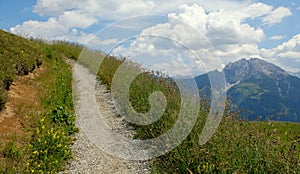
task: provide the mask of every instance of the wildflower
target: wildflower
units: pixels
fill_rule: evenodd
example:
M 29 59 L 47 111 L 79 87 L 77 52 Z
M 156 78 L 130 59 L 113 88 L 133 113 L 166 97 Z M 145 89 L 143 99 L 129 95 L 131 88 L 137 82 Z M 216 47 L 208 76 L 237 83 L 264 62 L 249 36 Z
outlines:
M 38 153 L 38 151 L 34 151 L 33 153 L 34 155 Z

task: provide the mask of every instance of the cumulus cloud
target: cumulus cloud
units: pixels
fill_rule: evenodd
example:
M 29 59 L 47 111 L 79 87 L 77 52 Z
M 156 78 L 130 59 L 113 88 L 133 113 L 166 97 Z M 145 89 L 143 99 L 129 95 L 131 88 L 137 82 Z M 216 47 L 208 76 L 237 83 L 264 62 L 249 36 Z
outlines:
M 285 43 L 273 50 L 261 49 L 257 45 L 265 39 L 265 34 L 262 28 L 251 26 L 246 20 L 260 20 L 266 24 L 271 25 L 281 22 L 284 17 L 291 15 L 291 13 L 286 7 L 280 7 L 276 9 L 269 5 L 262 3 L 254 3 L 247 6 L 244 6 L 239 9 L 223 9 L 215 11 L 208 11 L 203 7 L 197 4 L 189 5 L 184 4 L 179 7 L 177 12 L 169 13 L 167 22 L 156 25 L 143 30 L 138 38 L 131 44 L 129 48 L 118 48 L 118 53 L 125 55 L 128 54 L 138 54 L 138 52 L 158 50 L 160 49 L 167 50 L 170 55 L 172 50 L 179 49 L 167 41 L 159 39 L 144 39 L 144 35 L 162 36 L 179 42 L 183 44 L 188 48 L 193 50 L 203 58 L 200 60 L 188 60 L 191 62 L 199 62 L 194 65 L 205 64 L 207 70 L 220 69 L 219 65 L 223 65 L 241 58 L 254 57 L 262 58 L 270 60 L 286 57 L 299 57 L 298 51 L 285 50 L 288 48 L 279 48 L 284 47 L 293 46 L 295 38 L 287 43 Z M 275 40 L 283 39 L 283 36 L 274 36 L 268 39 Z M 171 66 L 164 64 L 157 66 L 166 69 Z M 220 57 L 221 63 L 217 64 L 214 58 Z M 186 49 L 181 52 L 187 56 Z M 171 67 L 168 71 L 172 72 Z M 184 55 L 179 56 L 186 58 Z M 185 71 L 180 72 L 185 74 Z
M 273 25 L 277 23 L 280 23 L 282 20 L 284 18 L 292 15 L 292 13 L 288 8 L 281 6 L 279 7 L 272 12 L 263 19 L 263 22 L 268 25 Z
M 286 37 L 281 35 L 280 35 L 276 35 L 271 37 L 268 39 L 273 40 L 281 40 Z
M 263 40 L 265 36 L 263 30 L 260 28 L 255 28 L 244 22 L 248 18 L 259 17 L 268 13 L 272 8 L 260 3 L 254 4 L 244 9 L 245 13 L 238 11 L 223 10 L 208 12 L 202 7 L 196 4 L 190 6 L 185 4 L 180 6 L 176 13 L 170 13 L 168 16 L 168 22 L 156 25 L 143 30 L 135 42 L 131 44 L 129 48 L 119 49 L 118 51 L 126 55 L 130 53 L 132 49 L 135 52 L 142 52 L 148 49 L 151 44 L 156 49 L 168 50 L 170 54 L 172 49 L 178 51 L 178 47 L 169 43 L 171 41 L 164 41 L 160 39 L 150 38 L 152 39 L 145 39 L 142 35 L 147 35 L 162 36 L 176 42 L 183 44 L 186 48 L 190 49 L 200 55 L 201 60 L 192 59 L 187 61 L 194 62 L 198 62 L 196 66 L 200 64 L 204 64 L 207 70 L 222 69 L 221 65 L 240 58 L 243 57 L 259 57 L 259 50 L 257 44 Z M 222 58 L 222 62 L 217 65 L 216 60 L 218 56 Z M 183 50 L 182 53 L 187 55 L 190 50 Z M 180 55 L 184 58 L 188 58 L 182 55 Z M 261 8 L 264 10 L 256 10 Z
M 300 34 L 293 36 L 291 39 L 274 48 L 270 49 L 261 49 L 262 56 L 269 58 L 292 58 L 299 59 L 300 57 Z
M 261 56 L 273 62 L 291 72 L 298 71 L 300 70 L 300 34 L 298 34 L 294 36 L 289 40 L 281 44 L 276 47 L 271 49 L 267 49 L 263 48 L 260 50 Z
M 66 11 L 60 16 L 59 17 L 59 22 L 65 26 L 70 28 L 74 27 L 79 28 L 87 28 L 96 23 L 98 20 L 94 17 L 88 15 L 83 12 L 79 11 Z
M 192 60 L 196 63 L 192 66 L 196 67 L 207 62 L 212 62 L 207 66 L 210 71 L 214 66 L 214 62 L 209 58 L 219 56 L 222 60 L 221 64 L 226 64 L 230 61 L 234 61 L 243 57 L 258 57 L 271 59 L 288 57 L 295 58 L 299 56 L 297 36 L 273 49 L 261 49 L 257 45 L 265 39 L 265 35 L 264 30 L 249 23 L 249 20 L 254 20 L 270 26 L 279 23 L 286 17 L 293 14 L 288 8 L 282 6 L 275 9 L 271 6 L 260 2 L 254 3 L 250 0 L 245 1 L 221 0 L 212 1 L 196 0 L 176 0 L 171 3 L 169 1 L 153 0 L 110 0 L 106 1 L 100 0 L 38 0 L 34 8 L 34 12 L 40 15 L 49 17 L 48 21 L 35 21 L 31 20 L 11 28 L 11 32 L 24 36 L 31 37 L 41 37 L 45 39 L 52 40 L 61 39 L 59 40 L 75 41 L 83 44 L 87 44 L 107 46 L 116 44 L 123 39 L 106 37 L 103 40 L 94 34 L 83 32 L 90 27 L 103 21 L 114 21 L 137 15 L 150 14 L 168 14 L 166 22 L 156 23 L 142 30 L 140 34 L 135 41 L 127 44 L 127 48 L 119 47 L 115 49 L 115 52 L 125 55 L 133 55 L 143 52 L 153 52 L 158 49 L 165 55 L 174 55 L 183 59 L 191 53 L 185 49 L 189 48 L 204 58 L 201 60 Z M 138 28 L 137 25 L 141 24 L 144 26 L 143 21 L 133 21 L 133 23 L 123 25 L 125 32 Z M 278 40 L 283 39 L 283 36 L 273 36 L 267 39 L 274 40 Z M 179 54 L 175 49 L 179 49 L 181 44 L 187 47 Z M 172 62 L 177 68 L 176 60 Z M 150 39 L 146 37 L 151 35 L 154 36 Z M 170 67 L 165 64 L 164 67 Z
M 250 5 L 243 10 L 242 9 L 242 14 L 239 15 L 243 18 L 248 18 L 255 19 L 255 18 L 263 16 L 272 12 L 273 7 L 269 5 L 262 3 L 258 2 L 260 3 L 255 3 Z
M 11 27 L 11 32 L 15 34 L 18 34 L 25 37 L 32 37 L 37 38 L 35 37 L 43 38 L 52 39 L 60 35 L 64 35 L 68 33 L 68 28 L 66 28 L 62 25 L 60 24 L 56 18 L 52 17 L 48 19 L 48 21 L 43 22 L 31 20 L 25 22 L 21 25 L 18 25 L 12 28 Z
M 170 3 L 169 1 L 153 0 L 105 0 L 60 0 L 38 0 L 36 5 L 34 7 L 34 12 L 41 15 L 52 16 L 57 16 L 62 14 L 66 11 L 73 10 L 83 10 L 95 15 L 96 16 L 104 16 L 107 18 L 122 18 L 125 16 L 139 15 L 147 13 L 156 14 L 164 14 L 169 13 L 173 11 L 179 6 L 183 4 L 191 5 L 197 3 L 204 7 L 207 11 L 212 11 L 220 9 L 239 9 L 243 6 L 249 5 L 250 1 L 246 1 L 240 2 L 241 1 L 223 0 L 216 0 L 212 2 L 208 1 L 200 0 L 175 0 Z
M 59 16 L 59 15 L 64 13 L 67 10 L 73 9 L 77 7 L 79 2 L 78 0 L 53 0 L 49 1 L 45 0 L 37 0 L 37 2 L 34 8 L 33 12 L 34 12 L 42 16 Z
M 104 42 L 100 40 L 97 35 L 93 34 L 88 34 L 82 31 L 78 32 L 78 30 L 73 28 L 71 30 L 60 23 L 58 22 L 60 21 L 55 18 L 49 18 L 48 21 L 43 22 L 37 21 L 32 21 L 32 20 L 24 22 L 22 25 L 18 25 L 10 29 L 12 33 L 20 35 L 24 37 L 29 37 L 45 39 L 50 40 L 61 40 L 73 42 L 77 42 L 83 44 L 92 46 L 95 45 L 99 45 L 103 43 Z

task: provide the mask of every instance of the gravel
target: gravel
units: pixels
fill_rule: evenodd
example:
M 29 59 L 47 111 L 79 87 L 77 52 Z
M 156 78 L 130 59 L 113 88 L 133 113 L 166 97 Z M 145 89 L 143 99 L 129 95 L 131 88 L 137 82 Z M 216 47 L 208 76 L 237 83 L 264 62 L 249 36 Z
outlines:
M 107 90 L 105 86 L 101 85 L 99 81 L 98 82 L 93 74 L 89 73 L 87 69 L 80 65 L 76 64 L 76 70 L 73 75 L 74 84 L 73 87 L 75 100 L 76 116 L 77 116 L 76 125 L 79 129 L 79 133 L 75 135 L 76 140 L 75 141 L 71 148 L 72 148 L 74 158 L 67 164 L 66 169 L 63 173 L 93 173 L 97 174 L 108 173 L 133 174 L 146 173 L 150 173 L 150 161 L 140 161 L 123 159 L 107 153 L 94 143 L 97 139 L 89 135 L 85 129 L 84 124 L 82 124 L 82 120 L 87 119 L 86 108 L 81 108 L 89 101 L 77 95 L 81 93 L 91 93 L 96 101 L 98 109 L 101 114 L 101 119 L 107 124 L 106 131 L 113 131 L 119 135 L 131 139 L 135 133 L 134 129 L 127 124 L 124 120 L 124 118 L 117 113 L 112 100 L 111 93 Z M 95 94 L 87 89 L 86 85 L 90 85 L 91 84 L 95 85 Z M 101 131 L 96 134 L 101 135 L 106 133 Z M 104 137 L 101 141 L 110 141 Z M 130 152 L 124 152 L 124 154 L 130 154 Z M 109 147 L 109 142 L 105 144 Z M 97 83 L 93 84 L 93 82 Z

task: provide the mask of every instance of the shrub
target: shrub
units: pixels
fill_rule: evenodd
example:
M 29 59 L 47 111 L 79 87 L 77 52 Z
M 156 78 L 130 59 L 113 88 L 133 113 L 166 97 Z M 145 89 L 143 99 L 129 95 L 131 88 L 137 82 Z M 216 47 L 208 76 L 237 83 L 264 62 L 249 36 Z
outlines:
M 5 78 L 4 76 L 3 83 L 3 84 L 6 90 L 9 90 L 11 85 L 13 82 L 13 77 L 11 76 L 6 76 Z

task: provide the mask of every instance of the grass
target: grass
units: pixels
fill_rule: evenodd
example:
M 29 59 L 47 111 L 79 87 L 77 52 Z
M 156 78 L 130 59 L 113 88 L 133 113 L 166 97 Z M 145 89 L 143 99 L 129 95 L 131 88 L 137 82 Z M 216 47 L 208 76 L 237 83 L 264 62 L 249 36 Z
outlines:
M 0 173 L 56 173 L 62 170 L 68 160 L 72 158 L 70 147 L 72 136 L 77 130 L 74 124 L 75 120 L 72 99 L 72 76 L 70 66 L 65 63 L 64 58 L 77 59 L 81 51 L 80 45 L 61 42 L 46 43 L 42 41 L 28 40 L 0 31 L 1 36 L 0 60 L 3 64 L 0 77 L 0 106 L 5 104 L 7 100 L 7 90 L 12 82 L 19 76 L 28 73 L 41 64 L 46 69 L 37 79 L 30 82 L 39 92 L 38 106 L 20 106 L 18 116 L 23 120 L 25 133 L 23 138 L 18 135 L 11 136 L 8 141 L 0 141 Z M 198 144 L 199 138 L 208 113 L 207 103 L 203 100 L 196 124 L 190 134 L 179 146 L 168 153 L 153 160 L 152 165 L 153 173 L 289 173 L 296 173 L 300 171 L 300 125 L 296 123 L 270 122 L 249 122 L 238 119 L 239 113 L 227 111 L 221 123 L 213 137 L 203 147 Z M 171 78 L 156 72 L 148 72 L 140 75 L 133 81 L 130 87 L 130 100 L 134 109 L 139 112 L 146 113 L 151 108 L 148 99 L 150 94 L 155 91 L 161 91 L 167 99 L 166 111 L 160 119 L 151 125 L 134 125 L 137 131 L 136 139 L 148 139 L 156 137 L 168 131 L 174 124 L 178 117 L 181 101 L 178 88 Z M 117 69 L 125 60 L 108 56 L 103 60 L 98 74 L 103 83 L 111 90 L 112 80 Z M 93 59 L 104 55 L 91 51 L 87 65 L 94 69 Z
M 4 53 L 0 59 L 6 69 L 1 69 L 1 78 L 5 79 L 9 73 L 13 82 L 19 76 L 27 74 L 26 72 L 19 74 L 16 68 L 16 62 L 23 60 L 26 66 L 32 65 L 36 68 L 41 65 L 44 70 L 38 77 L 27 82 L 35 88 L 38 92 L 38 100 L 36 106 L 23 105 L 21 106 L 16 106 L 17 116 L 22 122 L 24 135 L 16 135 L 0 143 L 0 173 L 56 173 L 63 170 L 68 160 L 72 158 L 70 146 L 73 141 L 73 135 L 78 131 L 75 125 L 75 120 L 72 97 L 72 76 L 71 67 L 65 62 L 66 58 L 77 59 L 81 51 L 81 47 L 79 45 L 62 42 L 54 42 L 50 44 L 43 41 L 35 40 L 29 40 L 0 31 L 1 37 L 5 44 L 1 44 L 0 53 Z M 4 97 L 3 104 L 7 99 L 7 91 L 3 82 L 0 93 Z M 19 57 L 14 56 L 19 55 Z
M 0 73 L 0 112 L 4 106 L 7 101 L 7 90 L 9 90 L 10 86 L 15 79 L 19 75 L 26 75 L 31 72 L 37 67 L 41 66 L 43 57 L 40 45 L 36 42 L 29 40 L 24 39 L 18 36 L 10 34 L 1 30 L 0 31 Z
M 283 173 L 296 173 L 300 171 L 300 124 L 294 123 L 272 122 L 248 122 L 239 119 L 239 113 L 227 111 L 223 118 L 219 127 L 214 135 L 205 145 L 201 146 L 198 143 L 200 135 L 208 113 L 208 108 L 204 98 L 203 100 L 197 122 L 189 136 L 176 148 L 170 152 L 153 160 L 152 168 L 154 173 Z M 149 111 L 150 106 L 148 100 L 149 95 L 154 91 L 160 91 L 164 93 L 168 102 L 166 111 L 162 117 L 156 122 L 150 125 L 134 125 L 137 131 L 136 138 L 141 139 L 150 139 L 161 135 L 171 128 L 176 120 L 180 109 L 180 100 L 178 90 L 172 80 L 156 72 L 140 74 L 131 84 L 130 89 L 130 101 L 135 110 L 142 113 Z M 113 76 L 116 70 L 125 60 L 111 57 L 107 57 L 103 62 L 98 74 L 100 78 L 110 89 Z
M 75 119 L 72 100 L 72 76 L 70 67 L 66 64 L 64 60 L 56 56 L 60 55 L 53 55 L 53 59 L 57 59 L 49 63 L 52 63 L 48 65 L 49 71 L 43 79 L 48 81 L 42 83 L 48 90 L 44 92 L 41 98 L 42 104 L 45 110 L 34 127 L 32 137 L 29 146 L 29 157 L 26 163 L 25 171 L 29 173 L 51 173 L 60 171 L 65 167 L 66 163 L 72 156 L 71 150 L 69 146 L 73 142 L 71 137 L 77 130 L 75 127 Z

